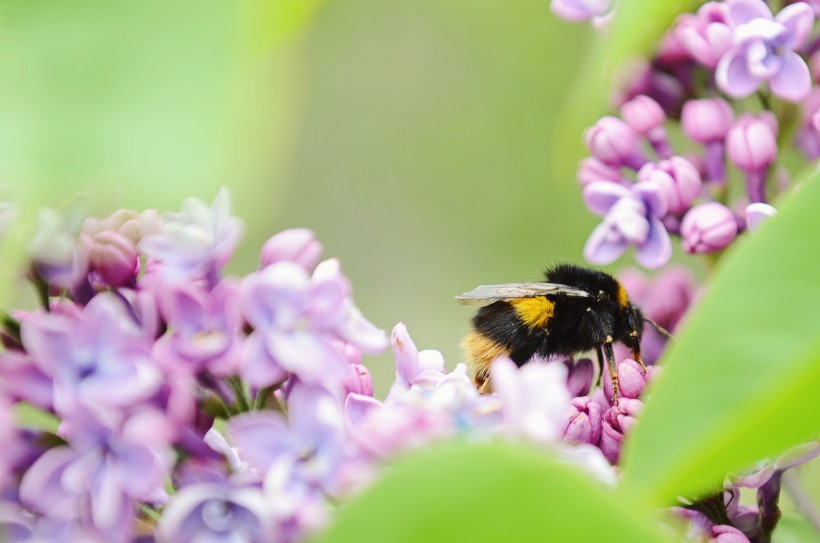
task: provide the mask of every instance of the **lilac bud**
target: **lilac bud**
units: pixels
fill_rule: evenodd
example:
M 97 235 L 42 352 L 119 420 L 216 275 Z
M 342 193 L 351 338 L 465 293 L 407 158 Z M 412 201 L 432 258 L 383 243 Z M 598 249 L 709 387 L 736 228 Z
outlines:
M 750 541 L 746 535 L 738 529 L 728 525 L 718 525 L 711 528 L 711 531 L 713 536 L 708 543 L 748 543 Z
M 637 421 L 636 417 L 643 407 L 641 400 L 624 398 L 619 400 L 619 404 L 609 408 L 604 414 L 600 446 L 605 457 L 613 464 L 617 463 L 620 455 L 621 445 L 625 435 Z
M 746 208 L 746 223 L 748 231 L 753 231 L 757 229 L 763 221 L 776 214 L 776 209 L 772 206 L 768 204 L 760 202 L 750 204 Z
M 106 284 L 115 287 L 127 286 L 135 280 L 139 267 L 138 254 L 135 246 L 129 239 L 114 231 L 102 231 L 90 237 L 89 262 L 91 267 Z
M 646 135 L 655 129 L 662 127 L 666 117 L 665 113 L 655 100 L 645 95 L 640 95 L 635 97 L 621 106 L 621 115 L 625 122 L 638 133 L 642 135 Z
M 733 213 L 726 207 L 716 202 L 709 202 L 694 207 L 686 214 L 681 225 L 681 231 L 684 249 L 689 253 L 707 253 L 720 250 L 729 245 L 736 236 L 738 231 L 737 221 Z
M 601 436 L 602 428 L 602 412 L 599 404 L 587 397 L 578 397 L 571 400 L 570 405 L 567 410 L 567 417 L 566 421 L 567 425 L 563 433 L 563 439 L 570 443 L 582 443 L 597 444 Z
M 663 160 L 657 163 L 648 163 L 642 167 L 638 173 L 638 181 L 644 181 L 653 182 L 663 189 L 666 196 L 667 207 L 668 212 L 675 214 L 681 213 L 687 210 L 695 198 L 700 194 L 702 186 L 701 177 L 697 170 L 686 158 L 675 156 L 667 160 Z
M 352 393 L 372 397 L 374 389 L 372 377 L 367 367 L 361 364 L 351 364 L 349 367 L 349 374 L 344 384 L 345 395 Z
M 689 100 L 684 103 L 681 115 L 681 123 L 685 134 L 692 139 L 704 145 L 715 142 L 723 141 L 732 126 L 734 116 L 731 106 L 724 100 L 720 98 Z
M 723 55 L 731 48 L 733 40 L 732 30 L 727 23 L 727 4 L 715 2 L 707 2 L 698 11 L 696 15 L 686 15 L 681 17 L 674 32 L 683 46 L 691 56 L 701 64 L 711 69 L 715 68 Z
M 587 157 L 580 162 L 577 173 L 577 179 L 583 188 L 590 184 L 597 181 L 608 181 L 620 184 L 624 184 L 624 179 L 620 173 L 619 168 L 608 165 L 593 157 Z
M 749 114 L 744 114 L 728 132 L 726 140 L 728 156 L 737 167 L 747 172 L 758 172 L 766 169 L 777 158 L 777 123 L 773 116 L 767 115 L 754 116 Z
M 569 369 L 567 385 L 570 395 L 574 397 L 581 396 L 585 396 L 591 389 L 594 377 L 595 371 L 594 365 L 591 359 L 587 358 L 583 358 L 575 362 Z
M 585 141 L 592 155 L 607 164 L 614 166 L 627 165 L 631 167 L 642 161 L 639 156 L 639 138 L 637 133 L 627 124 L 618 118 L 610 116 L 604 116 L 596 124 L 587 130 L 585 134 Z
M 296 263 L 309 272 L 315 267 L 319 260 L 323 247 L 321 243 L 315 239 L 315 235 L 311 230 L 303 228 L 293 228 L 281 232 L 269 238 L 262 248 L 260 256 L 261 267 L 266 267 L 277 262 L 288 261 Z
M 630 358 L 619 363 L 617 371 L 619 384 L 619 397 L 624 398 L 636 399 L 641 396 L 648 382 L 649 374 L 644 374 L 639 364 Z M 611 376 L 608 371 L 604 371 L 603 383 L 606 396 L 611 402 L 613 396 L 613 385 Z

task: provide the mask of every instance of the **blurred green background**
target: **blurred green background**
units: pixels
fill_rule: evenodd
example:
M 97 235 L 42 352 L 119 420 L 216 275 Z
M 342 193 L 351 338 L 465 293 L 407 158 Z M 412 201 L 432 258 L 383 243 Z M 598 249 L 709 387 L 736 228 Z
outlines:
M 313 228 L 326 247 L 326 255 L 340 258 L 364 314 L 385 330 L 404 320 L 419 347 L 441 349 L 451 368 L 460 359 L 459 344 L 472 312 L 456 304 L 452 296 L 480 284 L 538 279 L 544 267 L 559 261 L 579 261 L 583 242 L 596 220 L 585 212 L 572 175 L 555 175 L 554 139 L 581 139 L 581 133 L 560 133 L 555 125 L 584 52 L 587 26 L 567 24 L 550 14 L 548 1 L 430 0 L 345 0 L 321 5 L 303 0 L 249 1 L 234 4 L 147 0 L 137 3 L 74 0 L 58 3 L 34 1 L 4 3 L 0 10 L 0 58 L 6 75 L 0 83 L 0 172 L 14 196 L 34 206 L 80 204 L 90 213 L 105 214 L 119 207 L 177 209 L 185 197 L 195 195 L 209 201 L 221 184 L 230 187 L 236 213 L 246 221 L 247 233 L 230 271 L 242 274 L 254 268 L 258 249 L 268 236 L 291 225 Z M 392 358 L 387 354 L 370 363 L 382 392 L 392 379 Z

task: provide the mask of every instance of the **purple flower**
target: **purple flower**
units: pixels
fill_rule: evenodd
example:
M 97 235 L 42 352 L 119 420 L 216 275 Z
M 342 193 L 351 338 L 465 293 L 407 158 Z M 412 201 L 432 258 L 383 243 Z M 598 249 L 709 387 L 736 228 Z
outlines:
M 183 203 L 181 212 L 164 214 L 160 219 L 160 231 L 143 237 L 139 244 L 139 249 L 144 253 L 160 263 L 157 271 L 162 278 L 174 282 L 182 282 L 194 279 L 207 278 L 215 284 L 214 277 L 230 258 L 234 248 L 242 234 L 242 226 L 238 219 L 230 215 L 230 206 L 228 192 L 223 188 L 219 192 L 209 209 L 200 199 L 190 198 Z
M 668 213 L 679 214 L 687 210 L 696 197 L 701 193 L 702 185 L 700 174 L 690 161 L 680 156 L 674 156 L 656 163 L 648 163 L 642 167 L 637 176 L 639 182 L 645 181 L 653 183 L 665 192 Z
M 8 398 L 28 402 L 43 409 L 51 409 L 53 404 L 52 381 L 37 365 L 33 363 L 29 356 L 19 351 L 8 350 L 0 355 L 0 366 L 2 370 L 3 378 L 0 382 L 0 392 L 5 392 Z
M 813 441 L 808 443 L 794 447 L 780 456 L 774 461 L 764 462 L 757 470 L 738 476 L 732 478 L 734 484 L 741 487 L 758 489 L 764 486 L 775 474 L 810 461 L 819 456 L 820 456 L 820 441 Z
M 619 398 L 627 398 L 636 399 L 641 396 L 651 377 L 649 372 L 644 374 L 639 364 L 630 358 L 619 362 L 617 371 L 619 384 Z M 604 389 L 607 398 L 611 401 L 613 397 L 613 386 L 612 379 L 608 371 L 604 371 L 603 381 Z M 649 368 L 653 371 L 658 368 Z
M 645 95 L 638 95 L 621 106 L 621 115 L 628 125 L 648 140 L 657 154 L 664 158 L 672 156 L 673 152 L 663 125 L 666 119 L 666 115 L 660 105 L 653 99 Z
M 692 139 L 702 144 L 707 145 L 711 143 L 723 141 L 734 122 L 734 116 L 731 106 L 724 100 L 720 98 L 706 98 L 708 99 L 688 100 L 683 106 L 681 118 L 681 125 L 686 135 Z
M 770 88 L 775 95 L 790 101 L 800 101 L 807 97 L 811 88 L 811 78 L 807 64 L 796 51 L 804 44 L 812 29 L 815 16 L 810 6 L 802 2 L 785 7 L 774 18 L 768 5 L 762 0 L 728 0 L 728 19 L 733 32 L 733 46 L 721 59 L 716 68 L 716 81 L 721 90 L 734 98 L 743 98 L 754 92 L 763 81 L 768 81 Z
M 672 251 L 670 238 L 661 220 L 668 212 L 667 191 L 656 183 L 650 182 L 643 182 L 627 187 L 609 182 L 593 182 L 584 189 L 584 198 L 588 208 L 598 215 L 604 216 L 604 220 L 591 234 L 584 248 L 584 256 L 591 263 L 602 265 L 610 264 L 623 254 L 630 244 L 637 247 L 636 257 L 641 264 L 649 268 L 656 268 L 668 262 Z
M 728 9 L 726 4 L 717 2 L 707 2 L 699 8 L 696 15 L 685 14 L 680 17 L 673 32 L 689 55 L 707 68 L 714 69 L 724 54 L 731 48 L 733 41 L 732 31 L 727 23 Z
M 749 543 L 749 540 L 745 534 L 736 528 L 726 525 L 716 525 L 711 530 L 711 534 L 713 537 L 709 539 L 709 543 Z
M 349 364 L 349 373 L 348 377 L 345 381 L 344 387 L 346 395 L 352 393 L 372 397 L 374 392 L 373 382 L 371 374 L 368 368 L 361 364 Z
M 722 250 L 732 242 L 738 233 L 738 225 L 736 217 L 728 208 L 716 202 L 708 202 L 694 207 L 686 215 L 681 224 L 681 235 L 683 239 L 683 247 L 689 253 L 708 253 Z
M 587 397 L 578 397 L 572 399 L 566 415 L 566 426 L 563 432 L 563 440 L 572 443 L 586 443 L 594 445 L 597 444 L 601 437 L 602 427 L 602 413 L 599 404 L 591 400 Z
M 153 355 L 171 370 L 182 366 L 197 371 L 206 370 L 216 376 L 226 376 L 238 370 L 241 346 L 240 331 L 242 320 L 239 299 L 239 285 L 234 281 L 227 279 L 221 281 L 209 292 L 197 285 L 170 285 L 159 291 L 159 305 L 171 331 L 155 344 Z
M 139 329 L 126 311 L 123 303 L 112 294 L 99 294 L 76 316 L 57 312 L 35 314 L 22 322 L 21 334 L 24 345 L 34 364 L 53 380 L 54 407 L 59 415 L 68 416 L 79 403 L 99 411 L 129 407 L 152 396 L 161 386 L 161 376 L 148 354 L 148 348 Z
M 17 432 L 15 423 L 15 419 L 11 404 L 0 394 L 0 443 L 2 443 L 5 450 L 0 457 L 0 491 L 4 490 L 10 477 L 11 465 L 11 455 L 8 454 L 9 449 L 12 448 L 15 441 Z
M 396 379 L 390 392 L 388 399 L 394 398 L 408 391 L 412 385 L 417 384 L 434 387 L 445 377 L 444 366 L 444 360 L 440 352 L 433 350 L 424 350 L 419 352 L 403 323 L 398 323 L 394 328 L 391 335 L 391 343 L 396 369 Z
M 626 182 L 620 172 L 620 168 L 611 166 L 601 161 L 594 157 L 587 157 L 579 163 L 577 178 L 583 188 L 593 182 L 600 181 L 608 181 L 620 184 L 624 184 Z
M 820 124 L 817 123 L 820 121 L 820 89 L 814 89 L 806 100 L 803 105 L 803 118 L 799 132 L 796 138 L 796 142 L 805 155 L 808 161 L 813 161 L 820 156 Z M 817 66 L 820 70 L 820 51 L 813 56 L 817 59 Z
M 167 504 L 157 527 L 157 541 L 161 543 L 194 543 L 204 541 L 229 541 L 253 543 L 262 543 L 278 540 L 270 519 L 268 500 L 259 487 L 242 485 L 230 482 L 222 483 L 200 483 L 182 488 Z
M 617 405 L 611 407 L 604 413 L 600 446 L 604 455 L 613 465 L 617 463 L 620 455 L 621 447 L 625 434 L 632 428 L 637 421 L 637 416 L 643 407 L 643 403 L 639 400 L 635 399 L 622 398 Z
M 602 16 L 606 14 L 612 4 L 612 0 L 552 0 L 550 6 L 551 10 L 558 16 L 562 18 L 575 21 L 586 20 Z
M 311 272 L 318 262 L 323 248 L 322 244 L 315 239 L 315 235 L 311 230 L 303 228 L 293 228 L 281 232 L 269 238 L 263 246 L 260 255 L 261 267 L 266 267 L 275 263 L 285 261 L 293 262 L 303 267 L 307 272 Z
M 91 268 L 105 284 L 116 287 L 132 285 L 136 279 L 139 268 L 138 254 L 135 245 L 124 236 L 116 232 L 106 231 L 96 234 L 92 237 L 85 237 L 85 241 L 89 247 L 89 263 Z
M 777 156 L 777 121 L 771 114 L 758 116 L 746 114 L 739 118 L 737 122 L 729 131 L 726 138 L 727 150 L 730 160 L 739 168 L 747 172 L 764 170 L 773 163 Z
M 519 368 L 510 360 L 502 357 L 495 360 L 490 370 L 493 389 L 501 399 L 503 406 L 503 414 L 506 430 L 514 435 L 519 435 L 536 442 L 543 443 L 560 439 L 565 424 L 566 412 L 570 399 L 566 384 L 566 369 L 562 364 L 552 363 L 531 363 Z
M 638 133 L 624 121 L 612 116 L 605 116 L 597 121 L 593 126 L 586 131 L 584 137 L 588 148 L 594 157 L 613 167 L 627 166 L 637 170 L 645 161 L 639 151 L 640 138 Z
M 319 265 L 310 277 L 302 266 L 289 262 L 279 262 L 246 277 L 241 288 L 241 302 L 244 315 L 255 331 L 246 339 L 242 376 L 251 386 L 262 387 L 280 383 L 291 372 L 307 383 L 323 383 L 332 388 L 339 386 L 348 376 L 348 363 L 340 346 L 346 341 L 367 353 L 379 352 L 386 344 L 384 333 L 376 328 L 363 317 L 350 298 L 350 286 L 348 280 L 342 275 L 337 260 L 327 260 Z

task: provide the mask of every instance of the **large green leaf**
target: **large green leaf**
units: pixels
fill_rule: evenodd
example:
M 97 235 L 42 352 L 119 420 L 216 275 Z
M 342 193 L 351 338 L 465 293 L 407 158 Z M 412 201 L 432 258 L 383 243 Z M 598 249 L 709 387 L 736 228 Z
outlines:
M 615 93 L 618 87 L 626 83 L 643 61 L 648 60 L 658 47 L 662 36 L 680 13 L 696 9 L 702 2 L 698 0 L 624 0 L 617 2 L 615 15 L 609 26 L 598 30 L 579 72 L 568 98 L 562 117 L 557 125 L 553 156 L 557 157 L 555 164 L 559 177 L 571 176 L 577 162 L 584 154 L 582 135 L 584 129 L 591 125 L 611 107 L 610 99 Z
M 625 456 L 624 483 L 650 492 L 656 499 L 667 500 L 717 487 L 726 473 L 742 469 L 761 459 L 775 455 L 820 433 L 820 410 L 817 406 L 817 392 L 820 388 L 820 234 L 817 221 L 820 206 L 820 176 L 816 172 L 783 203 L 779 214 L 734 247 L 721 263 L 705 297 L 689 319 L 684 331 L 669 350 L 663 373 L 652 391 L 640 421 L 630 439 Z
M 429 542 L 468 543 L 511 541 L 518 543 L 552 541 L 660 542 L 669 540 L 659 531 L 652 514 L 636 507 L 634 501 L 616 497 L 616 493 L 542 451 L 499 443 L 476 445 L 455 443 L 417 453 L 391 467 L 379 481 L 356 500 L 341 507 L 334 523 L 320 541 L 324 543 L 360 542 L 405 543 Z

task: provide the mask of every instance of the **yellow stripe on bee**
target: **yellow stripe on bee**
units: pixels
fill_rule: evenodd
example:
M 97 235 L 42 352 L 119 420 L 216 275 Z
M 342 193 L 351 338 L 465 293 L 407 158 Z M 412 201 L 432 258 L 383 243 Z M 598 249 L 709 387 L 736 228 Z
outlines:
M 474 330 L 469 332 L 462 342 L 461 346 L 464 350 L 468 359 L 469 364 L 478 383 L 482 383 L 489 378 L 489 368 L 491 363 L 500 356 L 509 356 L 511 352 L 509 348 L 502 345 Z
M 630 304 L 628 294 L 624 286 L 618 281 L 618 285 L 617 300 L 620 307 L 627 308 Z
M 544 296 L 534 296 L 536 297 L 515 299 L 510 301 L 518 316 L 529 328 L 544 328 L 554 315 L 554 303 Z

